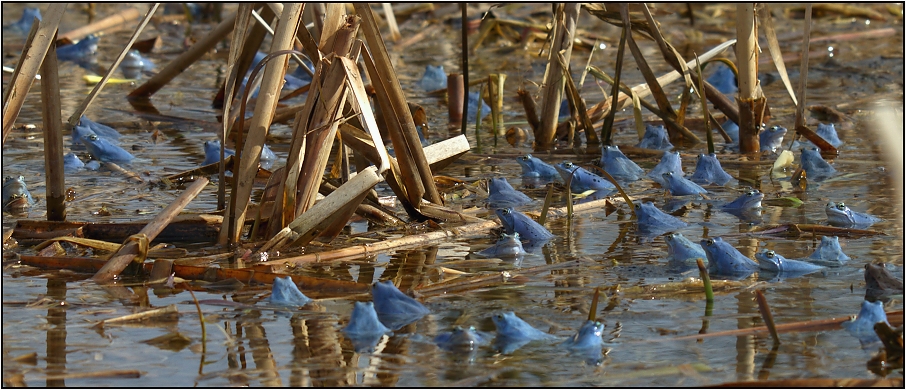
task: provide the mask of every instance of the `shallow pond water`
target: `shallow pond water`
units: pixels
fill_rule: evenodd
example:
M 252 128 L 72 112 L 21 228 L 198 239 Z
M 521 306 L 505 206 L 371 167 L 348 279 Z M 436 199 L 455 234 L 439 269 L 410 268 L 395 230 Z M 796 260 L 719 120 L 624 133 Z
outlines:
M 471 273 L 518 272 L 529 267 L 578 261 L 577 265 L 519 278 L 519 282 L 424 298 L 431 314 L 379 341 L 375 353 L 357 353 L 342 332 L 357 297 L 320 299 L 298 311 L 203 305 L 207 340 L 203 342 L 196 308 L 188 291 L 125 285 L 100 286 L 86 279 L 89 275 L 22 267 L 3 259 L 3 384 L 15 376 L 29 386 L 351 386 L 694 386 L 761 379 L 812 378 L 878 378 L 865 364 L 879 346 L 864 347 L 844 330 L 781 334 L 782 344 L 775 348 L 768 334 L 672 340 L 676 337 L 763 326 L 753 291 L 763 290 L 778 324 L 856 315 L 864 296 L 863 266 L 870 262 L 887 262 L 903 277 L 903 212 L 869 114 L 881 102 L 903 109 L 903 61 L 902 18 L 889 15 L 884 22 L 837 16 L 814 18 L 812 37 L 883 28 L 895 28 L 895 36 L 812 45 L 834 47 L 834 58 L 815 58 L 809 76 L 808 103 L 836 107 L 850 116 L 837 126 L 844 143 L 833 165 L 846 175 L 794 193 L 787 173 L 773 179 L 768 169 L 731 163 L 739 156 L 722 153 L 723 165 L 732 176 L 754 178 L 754 186 L 771 198 L 794 195 L 805 203 L 798 207 L 765 206 L 761 219 L 751 223 L 719 210 L 711 201 L 693 200 L 676 214 L 691 224 L 679 231 L 691 240 L 720 236 L 749 256 L 767 247 L 791 259 L 810 255 L 819 240 L 809 234 L 797 238 L 747 234 L 757 228 L 785 223 L 827 224 L 823 205 L 836 200 L 885 219 L 871 228 L 887 235 L 840 239 L 851 261 L 841 268 L 782 281 L 754 277 L 718 292 L 709 311 L 700 292 L 671 289 L 694 274 L 666 274 L 666 246 L 662 237 L 639 237 L 626 204 L 616 199 L 616 210 L 595 210 L 545 224 L 557 237 L 541 250 L 527 255 L 520 264 L 463 262 L 494 241 L 492 237 L 460 238 L 422 248 L 401 250 L 348 262 L 328 262 L 299 268 L 301 274 L 362 283 L 391 280 L 402 289 L 457 278 L 440 267 Z M 227 51 L 219 46 L 150 100 L 161 114 L 194 120 L 150 121 L 134 116 L 124 97 L 134 85 L 109 84 L 86 115 L 100 122 L 115 125 L 137 157 L 129 167 L 148 180 L 197 167 L 204 160 L 202 142 L 216 139 L 216 111 L 209 106 L 223 71 Z M 511 310 L 536 327 L 562 340 L 575 333 L 588 316 L 595 286 L 604 291 L 596 316 L 604 325 L 606 355 L 599 366 L 559 348 L 559 342 L 533 342 L 508 355 L 481 348 L 472 356 L 440 350 L 431 339 L 458 324 L 492 332 L 491 314 Z M 118 222 L 151 218 L 179 193 L 161 186 L 131 183 L 119 173 L 80 171 L 65 178 L 76 194 L 67 211 L 69 220 Z M 427 110 L 432 143 L 459 133 L 447 128 L 445 102 L 426 95 L 416 86 L 426 64 L 443 64 L 448 72 L 458 71 L 458 30 L 447 26 L 404 49 L 387 42 L 405 93 Z M 45 219 L 40 97 L 36 82 L 16 123 L 38 125 L 38 130 L 17 128 L 3 146 L 2 175 L 23 175 L 37 201 L 27 218 Z M 505 122 L 525 121 L 515 90 L 541 81 L 537 44 L 525 50 L 490 39 L 470 57 L 473 80 L 493 72 L 507 72 Z M 477 136 L 473 126 L 467 132 L 473 151 L 438 174 L 474 181 L 503 175 L 521 189 L 520 168 L 513 157 L 532 151 L 530 147 L 513 147 L 500 139 L 495 147 L 487 120 Z M 678 15 L 682 4 L 671 4 L 655 16 L 670 39 L 689 44 L 677 47 L 701 53 L 735 34 L 731 17 L 697 20 L 704 35 L 699 41 L 683 36 L 689 21 Z M 92 87 L 81 80 L 88 71 L 66 62 L 60 68 L 64 121 Z M 580 27 L 605 37 L 606 49 L 596 51 L 592 63 L 612 75 L 619 30 L 583 13 Z M 773 116 L 771 123 L 792 127 L 795 109 L 771 65 L 764 66 L 776 81 L 764 84 Z M 183 50 L 184 25 L 159 24 L 141 36 L 162 35 L 162 51 L 150 56 L 160 67 Z M 261 285 L 228 292 L 200 289 L 194 292 L 198 300 L 225 300 L 253 304 L 267 297 L 269 286 Z M 172 319 L 94 327 L 97 321 L 174 304 L 181 315 Z M 663 206 L 671 197 L 646 179 L 627 186 L 630 196 Z M 103 36 L 98 61 L 109 63 L 132 32 L 122 31 Z M 281 160 L 288 153 L 291 126 L 273 125 L 267 141 Z M 617 115 L 616 145 L 634 145 L 637 141 L 629 110 Z M 599 151 L 577 154 L 568 150 L 534 154 L 551 163 L 566 159 L 583 164 L 599 159 Z M 725 187 L 707 186 L 713 201 L 732 201 L 748 184 L 733 180 Z M 185 209 L 191 213 L 216 209 L 213 183 Z M 4 34 L 3 65 L 14 66 L 23 38 Z M 801 31 L 802 20 L 777 14 L 775 23 L 782 38 Z M 71 375 L 108 370 L 139 370 L 142 378 L 118 377 L 77 378 Z M 668 71 L 651 42 L 639 40 L 656 74 Z M 691 174 L 703 145 L 682 149 L 684 170 Z M 633 86 L 643 81 L 628 53 L 623 82 Z M 581 94 L 591 104 L 603 97 L 590 75 Z M 16 21 L 24 4 L 3 4 L 3 25 Z M 70 6 L 61 31 L 77 27 L 86 17 Z M 590 52 L 576 49 L 571 60 L 573 69 L 582 69 Z M 188 245 L 193 257 L 221 250 L 207 244 Z M 784 53 L 799 52 L 800 38 L 781 40 Z M 505 15 L 527 16 L 526 7 L 506 6 L 499 11 Z M 412 35 L 429 24 L 404 23 L 403 36 Z M 632 156 L 647 171 L 657 163 L 657 158 Z M 4 213 L 3 230 L 10 229 L 19 217 Z M 162 344 L 147 341 L 174 333 L 182 336 Z M 353 222 L 349 232 L 360 233 L 369 228 L 364 222 Z M 199 37 L 213 25 L 195 25 L 192 33 Z M 798 62 L 786 64 L 796 85 Z M 98 13 L 114 12 L 120 6 L 101 4 Z M 11 359 L 37 352 L 36 362 Z M 718 6 L 706 6 L 698 11 L 714 16 Z M 667 89 L 678 105 L 679 85 Z M 543 200 L 544 190 L 530 190 L 529 195 Z M 33 255 L 34 250 L 20 246 L 14 252 Z M 889 310 L 902 310 L 902 300 L 895 300 Z M 424 228 L 389 233 L 398 237 Z M 72 147 L 68 133 L 64 136 L 65 151 Z M 555 207 L 564 205 L 563 195 L 555 197 Z M 450 202 L 469 207 L 469 199 Z M 380 195 L 393 194 L 381 184 Z M 526 210 L 540 209 L 540 201 Z M 97 214 L 105 206 L 110 215 Z

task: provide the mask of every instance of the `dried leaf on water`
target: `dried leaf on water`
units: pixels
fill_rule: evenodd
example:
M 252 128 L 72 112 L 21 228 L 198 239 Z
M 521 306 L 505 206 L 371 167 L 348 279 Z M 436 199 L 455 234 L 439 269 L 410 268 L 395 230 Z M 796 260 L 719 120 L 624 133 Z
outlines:
M 764 199 L 763 203 L 770 206 L 789 207 L 795 208 L 800 206 L 804 203 L 798 197 L 788 196 L 790 197 L 785 197 L 769 199 Z

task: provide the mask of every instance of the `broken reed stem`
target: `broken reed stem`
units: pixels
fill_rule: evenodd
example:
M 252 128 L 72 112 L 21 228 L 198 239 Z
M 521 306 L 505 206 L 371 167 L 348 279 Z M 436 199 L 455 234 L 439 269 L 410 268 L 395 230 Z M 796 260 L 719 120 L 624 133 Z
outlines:
M 741 154 L 757 153 L 760 148 L 758 136 L 758 131 L 760 123 L 756 123 L 755 104 L 756 99 L 758 55 L 756 51 L 756 36 L 754 3 L 738 3 L 737 8 L 737 35 L 736 56 L 737 60 L 739 91 L 738 99 L 739 117 L 739 144 Z
M 42 117 L 43 123 L 45 172 L 47 211 L 47 221 L 64 221 L 66 216 L 65 197 L 66 193 L 64 173 L 63 152 L 62 118 L 57 57 L 55 40 L 53 40 L 41 66 L 42 81 L 41 86 Z
M 599 299 L 600 292 L 597 286 L 594 291 L 593 296 L 592 302 L 589 310 L 588 321 L 596 321 L 596 315 Z
M 79 124 L 81 116 L 87 109 L 104 87 L 129 51 L 132 45 L 137 39 L 147 24 L 150 22 L 151 18 L 160 5 L 160 3 L 154 3 L 143 19 L 139 24 L 130 39 L 115 60 L 107 70 L 101 81 L 97 83 L 88 95 L 73 112 L 68 121 L 71 126 L 75 126 Z
M 706 302 L 710 303 L 714 303 L 714 299 L 713 288 L 710 279 L 708 271 L 702 259 L 698 258 L 696 261 L 697 266 L 700 272 L 700 276 L 702 280 L 706 298 Z
M 549 61 L 541 91 L 542 99 L 540 122 L 540 131 L 535 134 L 535 148 L 541 150 L 550 148 L 554 141 L 557 125 L 558 115 L 565 84 L 563 72 L 568 70 L 561 67 L 558 55 L 562 52 L 564 63 L 569 66 L 578 17 L 581 4 L 577 3 L 555 5 L 555 24 L 553 32 L 554 36 L 549 53 Z
M 620 93 L 620 81 L 621 77 L 623 60 L 625 51 L 627 30 L 626 29 L 622 29 L 616 60 L 614 82 L 612 85 L 612 99 L 611 108 L 602 126 L 601 133 L 601 137 L 605 145 L 612 145 L 612 128 L 618 105 L 619 107 L 618 101 Z
M 391 36 L 391 40 L 395 42 L 402 38 L 399 30 L 394 12 L 390 3 L 381 3 L 385 16 L 387 20 L 389 29 Z
M 25 59 L 21 66 L 13 76 L 8 87 L 7 101 L 3 101 L 2 124 L 2 143 L 4 143 L 10 133 L 22 107 L 28 92 L 33 83 L 55 36 L 66 7 L 67 3 L 55 3 L 50 5 L 42 21 L 37 23 L 38 27 L 33 39 L 23 50 L 22 55 Z
M 715 153 L 714 142 L 709 118 L 711 118 L 708 107 L 704 85 L 704 79 L 700 62 L 697 55 L 693 52 L 696 63 L 696 67 L 699 77 L 699 83 L 698 87 L 700 95 L 700 100 L 702 107 L 703 118 L 705 127 L 708 153 L 711 154 Z
M 526 119 L 532 130 L 532 135 L 537 134 L 538 130 L 540 127 L 540 120 L 537 112 L 538 108 L 536 103 L 530 92 L 520 87 L 517 91 L 517 93 L 523 106 L 526 115 Z
M 450 124 L 462 124 L 463 120 L 464 89 L 463 74 L 451 73 L 447 78 L 448 113 L 448 119 Z
M 140 231 L 137 236 L 146 236 L 149 243 L 154 240 L 163 229 L 181 212 L 183 208 L 201 192 L 210 180 L 204 177 L 200 177 Z M 131 240 L 122 246 L 92 278 L 95 282 L 106 282 L 111 280 L 128 266 L 139 253 L 139 244 Z
M 554 187 L 552 184 L 548 184 L 548 189 L 542 209 L 538 219 L 538 224 L 544 225 L 546 221 L 547 217 L 552 201 L 554 191 Z
M 176 304 L 171 304 L 166 307 L 148 310 L 138 313 L 123 316 L 105 320 L 103 320 L 94 325 L 94 327 L 102 327 L 107 324 L 132 321 L 142 320 L 154 317 L 170 314 L 179 313 Z
M 462 107 L 460 117 L 464 119 L 460 121 L 461 127 L 461 134 L 465 136 L 467 124 L 464 118 L 467 118 L 468 109 L 469 87 L 468 35 L 468 31 L 467 24 L 468 20 L 467 9 L 468 3 L 460 2 L 461 14 L 461 68 L 463 84 Z
M 128 8 L 105 18 L 68 32 L 59 35 L 58 39 L 68 39 L 72 41 L 77 41 L 93 33 L 102 31 L 114 27 L 128 23 L 138 19 L 141 14 L 139 10 L 135 8 Z M 160 3 L 155 3 L 154 8 Z M 130 44 L 127 48 L 131 46 Z
M 801 57 L 799 81 L 797 91 L 798 102 L 796 110 L 796 114 L 794 127 L 798 128 L 805 125 L 805 120 L 804 115 L 806 99 L 809 56 L 810 32 L 812 9 L 812 3 L 807 3 L 805 9 L 805 15 Z M 795 139 L 799 139 L 798 132 Z
M 184 282 L 184 288 L 189 291 L 193 299 L 193 302 L 197 310 L 201 327 L 202 355 L 206 354 L 206 331 L 205 320 L 199 302 L 193 292 L 191 288 Z
M 628 195 L 623 189 L 616 179 L 611 176 L 607 171 L 597 166 L 592 166 L 601 173 L 601 175 L 613 184 L 617 189 L 619 193 L 624 200 L 628 205 L 632 215 L 635 216 L 635 210 L 634 205 L 631 199 Z
M 760 313 L 761 313 L 766 326 L 768 329 L 774 341 L 775 345 L 780 343 L 779 337 L 769 305 L 764 294 L 761 290 L 756 290 L 755 293 Z

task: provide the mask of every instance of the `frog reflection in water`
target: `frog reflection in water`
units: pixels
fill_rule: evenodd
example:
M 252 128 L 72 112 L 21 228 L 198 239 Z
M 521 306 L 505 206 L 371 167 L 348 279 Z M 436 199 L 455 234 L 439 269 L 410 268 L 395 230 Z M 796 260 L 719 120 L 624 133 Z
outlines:
M 600 163 L 605 171 L 618 180 L 629 182 L 638 180 L 644 174 L 644 170 L 621 152 L 618 146 L 605 145 L 602 149 L 602 156 Z
M 21 212 L 26 210 L 32 206 L 35 202 L 27 188 L 25 181 L 24 176 L 10 177 L 9 176 L 4 178 L 2 186 L 2 206 L 4 211 L 17 212 Z
M 475 351 L 480 346 L 488 344 L 490 340 L 490 335 L 485 332 L 481 332 L 470 326 L 467 330 L 459 326 L 455 326 L 452 332 L 445 332 L 436 336 L 434 340 L 439 347 L 445 350 L 457 352 L 468 352 Z
M 881 219 L 865 213 L 857 212 L 852 210 L 842 202 L 836 203 L 831 201 L 826 205 L 825 210 L 828 222 L 832 226 L 851 228 L 864 229 L 881 220 Z
M 477 252 L 478 255 L 486 257 L 511 258 L 517 258 L 524 255 L 525 251 L 518 231 L 511 234 L 503 233 L 494 245 L 479 252 Z
M 561 346 L 565 347 L 571 351 L 584 357 L 587 363 L 594 365 L 600 365 L 603 360 L 602 351 L 603 343 L 602 339 L 604 327 L 603 322 L 588 320 L 582 326 L 575 335 L 571 336 L 561 343 Z
M 548 241 L 554 237 L 548 230 L 527 216 L 510 208 L 498 209 L 494 211 L 500 220 L 507 234 L 511 234 L 518 233 L 522 239 L 528 241 L 528 245 L 524 245 L 527 252 L 532 252 L 536 249 L 542 246 Z
M 775 274 L 779 277 L 784 278 L 791 278 L 804 275 L 822 270 L 825 267 L 802 261 L 788 259 L 777 253 L 772 250 L 765 249 L 761 252 L 756 253 L 756 257 L 760 270 L 769 272 Z
M 831 267 L 836 267 L 841 266 L 851 259 L 843 252 L 839 242 L 839 238 L 835 236 L 822 236 L 821 241 L 816 250 L 806 259 L 809 261 L 821 265 Z
M 885 263 L 869 263 L 865 265 L 865 273 L 864 277 L 866 284 L 866 290 L 865 299 L 872 301 L 878 300 L 887 301 L 891 295 L 904 294 L 904 282 L 896 278 L 887 267 Z
M 583 168 L 568 161 L 564 161 L 555 166 L 564 182 L 570 182 L 570 191 L 573 193 L 583 193 L 587 191 L 598 191 L 600 190 L 609 191 L 617 189 L 611 182 Z
M 802 168 L 806 173 L 806 176 L 809 180 L 820 181 L 824 180 L 833 176 L 836 172 L 835 168 L 825 161 L 816 147 L 807 147 L 801 149 L 800 164 Z
M 684 272 L 697 267 L 696 259 L 701 259 L 706 266 L 708 263 L 707 255 L 700 244 L 691 242 L 680 233 L 673 233 L 663 237 L 667 245 L 668 254 L 667 258 L 669 267 L 676 272 Z
M 666 180 L 663 176 L 663 174 L 669 172 L 676 176 L 683 176 L 683 174 L 680 152 L 664 152 L 659 163 L 655 167 L 647 176 L 662 186 L 666 188 L 668 184 Z
M 707 193 L 709 192 L 699 185 L 683 177 L 670 172 L 667 172 L 662 175 L 667 185 L 666 187 L 672 195 L 677 196 L 694 195 Z
M 646 233 L 650 233 L 655 234 L 688 226 L 687 223 L 658 209 L 652 202 L 645 202 L 643 203 L 636 203 L 634 207 L 639 231 Z
M 693 182 L 701 184 L 715 184 L 720 186 L 724 185 L 732 179 L 732 176 L 725 172 L 721 166 L 719 161 L 714 153 L 708 154 L 699 154 L 695 170 L 690 179 Z
M 874 329 L 874 325 L 878 322 L 884 322 L 889 324 L 882 302 L 878 301 L 872 302 L 866 300 L 862 302 L 860 311 L 856 319 L 842 322 L 842 327 L 859 340 L 864 348 L 876 342 L 880 341 Z
M 498 208 L 517 207 L 523 205 L 532 203 L 533 201 L 530 197 L 512 187 L 508 182 L 506 178 L 501 177 L 499 178 L 491 178 L 488 183 L 489 194 L 487 200 L 488 205 L 494 209 Z
M 760 151 L 775 152 L 782 147 L 782 142 L 785 135 L 788 131 L 786 128 L 779 126 L 774 126 L 761 131 L 759 135 Z
M 735 248 L 720 237 L 713 237 L 715 238 L 704 239 L 699 242 L 705 251 L 709 261 L 709 274 L 716 276 L 727 277 L 737 279 L 744 279 L 760 268 L 758 264 L 741 253 Z
M 516 159 L 522 170 L 522 177 L 536 178 L 548 180 L 554 180 L 560 177 L 558 172 L 554 167 L 535 157 L 530 154 L 527 154 Z
M 635 147 L 641 148 L 668 151 L 674 148 L 668 138 L 667 131 L 663 125 L 657 126 L 646 124 L 646 129 L 642 139 Z
M 355 302 L 349 323 L 341 330 L 349 337 L 352 342 L 356 352 L 373 352 L 373 348 L 384 334 L 393 332 L 381 323 L 374 308 L 373 302 Z
M 495 342 L 495 348 L 503 353 L 507 354 L 511 353 L 522 346 L 534 340 L 545 340 L 554 338 L 554 337 L 535 328 L 517 316 L 511 311 L 507 312 L 499 313 L 492 316 L 492 320 L 496 327 L 497 331 Z

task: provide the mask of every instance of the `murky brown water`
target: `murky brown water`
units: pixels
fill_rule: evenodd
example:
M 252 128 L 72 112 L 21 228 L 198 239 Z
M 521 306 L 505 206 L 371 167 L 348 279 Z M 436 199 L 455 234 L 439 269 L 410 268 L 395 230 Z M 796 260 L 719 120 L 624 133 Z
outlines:
M 662 284 L 671 280 L 648 270 L 665 267 L 666 246 L 660 237 L 649 243 L 637 235 L 625 205 L 610 215 L 602 210 L 547 224 L 557 238 L 542 251 L 525 256 L 521 268 L 585 258 L 588 265 L 528 277 L 526 283 L 426 299 L 432 314 L 379 343 L 375 354 L 357 354 L 339 329 L 349 320 L 351 300 L 325 300 L 292 313 L 202 305 L 208 328 L 204 354 L 196 309 L 188 292 L 174 294 L 137 287 L 101 287 L 72 272 L 36 270 L 3 263 L 3 382 L 19 373 L 28 386 L 232 386 L 336 386 L 359 385 L 410 386 L 698 386 L 738 380 L 797 378 L 876 378 L 864 365 L 876 348 L 862 349 L 858 341 L 843 330 L 781 334 L 782 344 L 774 350 L 768 335 L 671 341 L 672 337 L 762 326 L 753 290 L 764 290 L 778 324 L 857 314 L 864 295 L 863 264 L 876 261 L 891 262 L 902 275 L 903 261 L 902 215 L 868 115 L 881 101 L 903 109 L 903 19 L 886 14 L 887 22 L 835 16 L 815 18 L 812 37 L 883 28 L 896 28 L 896 34 L 884 38 L 813 44 L 812 50 L 832 45 L 834 57 L 813 59 L 809 80 L 808 103 L 836 106 L 853 118 L 837 126 L 844 144 L 834 166 L 848 175 L 796 195 L 805 202 L 800 208 L 766 206 L 761 224 L 752 226 L 703 202 L 693 202 L 681 217 L 691 225 L 679 231 L 692 240 L 721 235 L 747 255 L 767 247 L 792 259 L 809 255 L 818 241 L 810 237 L 790 238 L 738 235 L 757 227 L 789 222 L 824 224 L 826 201 L 840 201 L 886 219 L 872 227 L 889 235 L 841 240 L 845 252 L 854 259 L 841 269 L 778 282 L 748 279 L 747 286 L 719 294 L 708 317 L 699 294 L 635 293 L 634 287 Z M 588 315 L 593 288 L 618 286 L 621 290 L 603 299 L 598 313 L 610 351 L 601 367 L 592 367 L 552 343 L 534 342 L 506 356 L 482 348 L 472 360 L 439 349 L 430 340 L 458 323 L 493 332 L 490 314 L 511 309 L 532 324 L 562 339 L 574 333 Z M 204 158 L 201 144 L 217 136 L 210 130 L 189 122 L 150 122 L 113 109 L 132 111 L 123 98 L 134 86 L 109 84 L 86 114 L 102 123 L 117 124 L 126 145 L 139 145 L 132 168 L 149 179 L 197 167 Z M 65 178 L 78 195 L 67 207 L 70 221 L 124 221 L 150 218 L 177 195 L 155 186 L 133 184 L 115 173 L 82 171 Z M 332 263 L 301 270 L 305 274 L 368 283 L 390 279 L 408 285 L 438 281 L 437 266 L 464 259 L 493 241 L 491 237 L 447 242 L 434 247 L 384 254 L 348 264 Z M 426 64 L 443 64 L 448 72 L 458 70 L 458 30 L 447 28 L 403 50 L 388 43 L 405 92 L 429 111 L 431 142 L 446 138 L 446 108 L 440 99 L 425 96 L 416 85 Z M 210 54 L 151 99 L 162 114 L 216 123 L 210 104 L 224 59 Z M 518 86 L 540 82 L 543 73 L 531 70 L 539 47 L 511 48 L 492 38 L 471 57 L 472 79 L 494 72 L 508 73 L 505 121 L 522 122 L 524 115 L 514 96 Z M 439 173 L 471 180 L 503 175 L 518 189 L 520 168 L 512 158 L 484 157 L 496 153 L 513 155 L 532 151 L 492 141 L 487 121 L 478 141 L 473 128 L 468 134 L 474 153 Z M 43 219 L 45 211 L 41 132 L 14 131 L 3 147 L 3 175 L 24 175 L 38 202 L 27 218 Z M 728 17 L 697 20 L 705 38 L 684 46 L 687 20 L 676 15 L 682 5 L 667 5 L 668 14 L 655 15 L 665 33 L 683 51 L 703 52 L 736 34 Z M 580 27 L 605 37 L 606 48 L 595 52 L 592 64 L 612 74 L 619 31 L 583 13 Z M 176 303 L 180 320 L 91 328 L 97 321 Z M 92 87 L 82 82 L 83 69 L 66 62 L 61 68 L 64 120 Z M 764 86 L 776 123 L 791 128 L 795 110 L 779 79 Z M 143 38 L 160 34 L 164 39 L 163 54 L 150 55 L 160 67 L 182 50 L 183 26 L 160 26 L 147 30 Z M 731 176 L 757 175 L 759 188 L 769 198 L 792 195 L 788 177 L 771 179 L 767 170 L 745 172 L 724 163 Z M 253 303 L 268 292 L 266 285 L 234 293 L 196 292 L 197 299 L 224 299 Z M 57 379 L 54 375 L 116 370 L 142 370 L 142 378 Z M 131 32 L 122 30 L 101 39 L 99 62 L 110 63 Z M 36 83 L 17 122 L 41 124 L 40 94 Z M 267 143 L 284 159 L 292 130 L 286 125 L 274 125 Z M 629 185 L 629 194 L 662 204 L 666 197 L 645 180 Z M 187 211 L 210 211 L 217 206 L 213 184 L 187 207 Z M 13 66 L 23 38 L 4 35 L 3 65 Z M 792 36 L 801 29 L 802 21 L 777 15 L 778 36 Z M 628 53 L 623 82 L 631 86 L 643 82 Z M 71 4 L 61 30 L 78 27 L 86 18 Z M 624 124 L 613 138 L 618 145 L 636 144 L 634 129 Z M 177 332 L 190 341 L 153 346 L 144 341 Z M 731 200 L 738 194 L 735 182 L 712 191 L 711 199 Z M 23 4 L 3 4 L 3 25 L 18 20 Z M 590 75 L 582 91 L 587 102 L 598 102 L 602 95 Z M 550 163 L 566 159 L 588 163 L 592 155 L 539 155 Z M 504 264 L 474 268 L 450 267 L 469 272 L 512 270 L 513 266 Z M 582 69 L 589 55 L 586 49 L 573 52 L 572 69 Z M 799 52 L 800 37 L 781 41 L 785 53 Z M 639 40 L 648 59 L 659 58 L 653 43 Z M 663 61 L 649 60 L 657 75 L 669 70 Z M 10 359 L 37 352 L 35 365 Z M 652 168 L 657 159 L 634 157 L 644 169 Z M 700 6 L 707 15 L 733 6 Z M 520 7 L 507 6 L 500 12 L 525 16 Z M 3 229 L 11 228 L 16 218 L 4 213 Z M 794 85 L 798 80 L 797 63 L 788 65 Z M 101 4 L 98 13 L 104 16 L 118 6 Z M 684 158 L 684 170 L 694 171 L 694 158 Z M 150 136 L 157 129 L 166 137 L 155 144 Z M 678 101 L 679 85 L 666 89 Z M 352 224 L 356 233 L 368 228 L 361 222 Z M 196 35 L 211 29 L 208 25 L 194 27 Z M 105 205 L 111 216 L 93 214 Z M 678 372 L 675 367 L 687 364 L 694 368 Z M 629 111 L 617 115 L 618 120 L 632 117 Z M 705 146 L 682 151 L 694 155 Z M 418 30 L 403 28 L 404 38 Z M 626 272 L 624 265 L 641 266 Z

